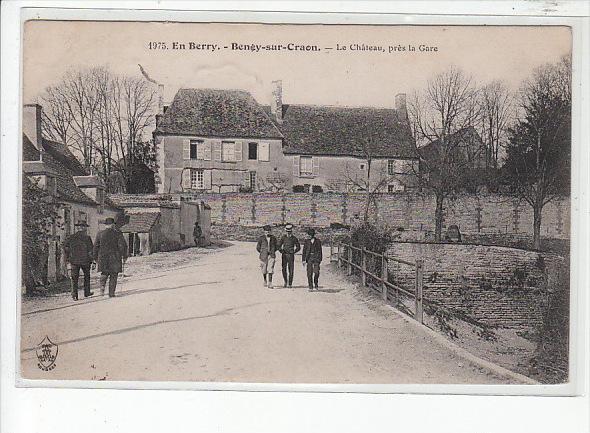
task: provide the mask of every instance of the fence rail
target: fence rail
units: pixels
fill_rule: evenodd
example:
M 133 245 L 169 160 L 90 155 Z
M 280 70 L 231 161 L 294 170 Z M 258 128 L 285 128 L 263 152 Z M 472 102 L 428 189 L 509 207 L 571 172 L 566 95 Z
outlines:
M 333 257 L 335 249 L 336 260 L 339 268 L 346 265 L 348 275 L 352 275 L 354 269 L 358 269 L 361 273 L 361 278 L 363 286 L 367 286 L 367 277 L 370 277 L 377 281 L 383 300 L 388 301 L 389 289 L 414 299 L 415 306 L 414 313 L 414 317 L 418 322 L 423 323 L 423 260 L 419 259 L 414 262 L 407 261 L 394 257 L 368 250 L 363 247 L 356 246 L 351 243 L 338 242 L 334 245 L 330 245 L 331 258 Z M 414 267 L 415 271 L 415 283 L 413 292 L 390 282 L 389 279 L 389 270 L 388 263 L 391 261 Z M 381 261 L 381 276 L 367 269 L 367 257 L 370 256 Z M 360 264 L 355 263 L 353 259 L 353 251 L 360 251 Z

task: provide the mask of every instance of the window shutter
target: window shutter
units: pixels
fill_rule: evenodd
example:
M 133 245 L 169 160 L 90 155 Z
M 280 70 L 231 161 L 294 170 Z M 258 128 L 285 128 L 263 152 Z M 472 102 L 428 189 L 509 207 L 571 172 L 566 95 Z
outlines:
M 188 139 L 183 139 L 183 159 L 186 160 L 190 160 L 190 140 Z
M 212 143 L 212 147 L 213 159 L 216 161 L 221 161 L 222 157 L 222 144 L 220 140 L 213 140 Z
M 210 140 L 205 140 L 202 147 L 203 147 L 203 160 L 210 161 L 212 156 L 212 141 Z
M 268 142 L 263 142 L 259 143 L 259 152 L 258 159 L 261 161 L 270 161 L 270 147 Z
M 234 149 L 235 157 L 235 161 L 242 161 L 242 154 L 243 150 L 242 141 L 237 141 L 236 140 Z
M 293 158 L 293 176 L 300 177 L 300 156 L 298 155 L 294 155 Z
M 185 190 L 191 189 L 191 170 L 189 169 L 184 169 L 186 170 L 183 170 L 181 175 L 182 177 L 182 181 L 181 179 L 182 185 L 182 189 Z
M 242 181 L 242 186 L 246 188 L 249 187 L 249 171 L 245 171 L 243 172 Z
M 319 176 L 320 164 L 320 162 L 319 157 L 314 157 L 312 158 L 313 166 L 312 172 L 313 176 Z
M 197 151 L 196 156 L 197 160 L 204 160 L 205 148 L 205 142 L 203 141 L 197 141 L 197 145 L 196 143 L 197 149 L 196 148 Z
M 211 190 L 212 188 L 212 170 L 204 170 L 203 177 L 204 185 L 204 189 L 207 190 Z

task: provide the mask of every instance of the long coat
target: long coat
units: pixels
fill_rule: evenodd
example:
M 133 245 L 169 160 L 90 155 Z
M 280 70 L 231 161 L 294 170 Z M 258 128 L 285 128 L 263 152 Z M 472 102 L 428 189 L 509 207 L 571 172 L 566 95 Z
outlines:
M 127 258 L 128 253 L 127 244 L 121 232 L 114 228 L 107 228 L 97 234 L 94 246 L 94 253 L 93 255 L 98 265 L 98 270 L 103 273 L 118 273 L 122 272 L 122 260 Z
M 313 245 L 310 239 L 306 239 L 304 244 L 302 256 L 303 262 L 314 263 L 319 263 L 323 260 L 322 250 L 322 246 L 320 240 L 315 237 Z
M 63 248 L 66 262 L 77 265 L 89 265 L 93 259 L 93 243 L 90 237 L 85 233 L 80 231 L 73 234 L 66 239 L 63 245 Z
M 259 237 L 256 248 L 259 253 L 259 257 L 261 261 L 266 261 L 269 257 L 276 258 L 276 252 L 278 249 L 278 241 L 274 235 L 270 235 L 270 241 L 271 242 L 267 241 L 265 234 Z

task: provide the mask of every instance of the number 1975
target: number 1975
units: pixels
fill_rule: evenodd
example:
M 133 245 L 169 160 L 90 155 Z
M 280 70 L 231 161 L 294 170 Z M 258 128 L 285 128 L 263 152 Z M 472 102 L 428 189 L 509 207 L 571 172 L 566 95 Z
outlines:
M 167 48 L 167 47 L 165 42 L 149 42 L 148 44 L 148 48 L 151 50 L 166 50 Z

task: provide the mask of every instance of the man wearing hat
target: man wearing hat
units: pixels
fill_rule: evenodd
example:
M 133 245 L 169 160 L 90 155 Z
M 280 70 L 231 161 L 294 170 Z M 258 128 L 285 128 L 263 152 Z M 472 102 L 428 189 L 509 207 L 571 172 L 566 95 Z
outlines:
M 84 296 L 87 297 L 94 295 L 90 290 L 90 270 L 93 259 L 93 244 L 91 239 L 87 232 L 88 224 L 84 221 L 78 221 L 75 225 L 77 231 L 66 239 L 63 244 L 64 255 L 68 270 L 70 274 L 71 282 L 71 293 L 74 300 L 78 301 L 78 285 L 80 270 L 82 270 L 84 275 Z
M 282 273 L 284 281 L 284 287 L 292 287 L 294 271 L 294 256 L 301 249 L 299 241 L 293 234 L 293 225 L 288 223 L 285 227 L 285 235 L 283 235 L 279 243 L 279 249 L 281 253 L 282 261 Z
M 104 295 L 105 288 L 107 280 L 109 280 L 109 297 L 114 297 L 118 277 L 118 273 L 122 272 L 122 265 L 127 259 L 128 252 L 125 240 L 121 232 L 115 228 L 115 223 L 114 219 L 109 217 L 105 221 L 106 229 L 99 232 L 96 237 L 93 255 L 98 264 L 98 269 L 101 273 L 100 279 L 101 289 L 101 295 Z
M 322 248 L 320 240 L 315 237 L 315 230 L 311 228 L 307 230 L 308 237 L 304 244 L 302 256 L 303 256 L 303 265 L 307 267 L 307 274 L 309 291 L 313 291 L 315 286 L 316 291 L 319 287 L 319 280 L 320 264 L 322 260 Z
M 278 242 L 275 236 L 271 232 L 271 227 L 268 225 L 263 226 L 264 234 L 259 237 L 256 248 L 259 253 L 260 264 L 263 275 L 265 287 L 273 288 L 272 279 L 275 262 L 276 254 L 278 247 Z

